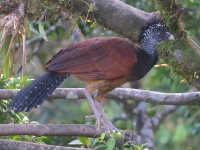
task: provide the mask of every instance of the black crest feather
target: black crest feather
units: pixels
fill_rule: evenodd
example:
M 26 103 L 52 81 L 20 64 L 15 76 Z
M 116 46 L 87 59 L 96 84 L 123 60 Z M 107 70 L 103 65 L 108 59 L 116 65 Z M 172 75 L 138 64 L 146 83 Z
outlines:
M 141 43 L 144 38 L 148 33 L 149 30 L 153 29 L 157 29 L 166 30 L 167 28 L 164 23 L 160 20 L 153 20 L 149 21 L 146 25 L 147 26 L 143 26 L 140 31 L 139 38 L 139 42 Z

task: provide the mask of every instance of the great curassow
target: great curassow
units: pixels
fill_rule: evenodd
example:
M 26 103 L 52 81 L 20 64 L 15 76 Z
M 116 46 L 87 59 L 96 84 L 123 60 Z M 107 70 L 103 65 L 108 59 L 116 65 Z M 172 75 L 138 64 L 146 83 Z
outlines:
M 173 40 L 173 36 L 167 30 L 163 23 L 159 21 L 153 21 L 141 29 L 139 37 L 139 41 L 141 45 L 141 48 L 133 45 L 129 42 L 127 40 L 115 37 L 100 37 L 78 42 L 70 45 L 61 50 L 47 62 L 46 73 L 40 76 L 27 86 L 22 89 L 12 100 L 8 107 L 9 109 L 13 109 L 15 111 L 29 111 L 33 108 L 41 105 L 46 98 L 63 82 L 63 80 L 72 75 L 84 81 L 88 82 L 88 84 L 85 88 L 85 95 L 94 113 L 92 117 L 96 117 L 96 126 L 100 127 L 100 120 L 108 129 L 117 130 L 107 117 L 102 107 L 102 102 L 106 94 L 117 87 L 127 82 L 138 80 L 145 76 L 156 63 L 158 59 L 156 48 L 157 44 L 164 40 Z M 91 94 L 98 89 L 98 91 L 93 101 Z

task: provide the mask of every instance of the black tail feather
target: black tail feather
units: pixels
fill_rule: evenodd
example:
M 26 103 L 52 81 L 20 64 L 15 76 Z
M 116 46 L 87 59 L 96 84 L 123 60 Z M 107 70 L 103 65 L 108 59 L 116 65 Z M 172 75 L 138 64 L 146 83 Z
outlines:
M 8 109 L 12 109 L 15 111 L 29 111 L 33 108 L 38 106 L 42 104 L 45 99 L 56 89 L 56 87 L 60 85 L 66 77 L 70 75 L 69 74 L 61 75 L 54 72 L 46 72 L 46 73 L 42 75 L 37 78 L 31 83 L 27 86 L 22 89 L 12 100 L 10 104 L 8 105 Z

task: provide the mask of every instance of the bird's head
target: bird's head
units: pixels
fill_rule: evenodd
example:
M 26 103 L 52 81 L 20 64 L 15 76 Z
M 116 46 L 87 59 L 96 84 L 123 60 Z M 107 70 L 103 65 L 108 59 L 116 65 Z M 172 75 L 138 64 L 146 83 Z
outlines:
M 168 32 L 166 27 L 161 21 L 157 21 L 157 20 L 149 23 L 144 27 L 142 27 L 140 33 L 139 37 L 139 41 L 143 47 L 145 51 L 147 51 L 148 53 L 152 53 L 154 47 L 155 50 L 156 45 L 162 41 L 167 40 L 174 40 L 174 36 Z M 148 51 L 147 50 L 148 48 Z

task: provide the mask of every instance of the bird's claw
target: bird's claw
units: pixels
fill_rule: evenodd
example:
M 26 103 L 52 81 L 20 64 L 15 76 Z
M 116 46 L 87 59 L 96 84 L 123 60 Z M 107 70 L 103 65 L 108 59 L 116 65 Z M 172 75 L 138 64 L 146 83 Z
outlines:
M 90 119 L 95 118 L 96 123 L 95 124 L 96 128 L 97 126 L 97 131 L 100 127 L 100 122 L 101 118 L 98 114 L 97 116 L 93 115 L 88 115 L 90 116 L 85 116 L 86 119 Z

